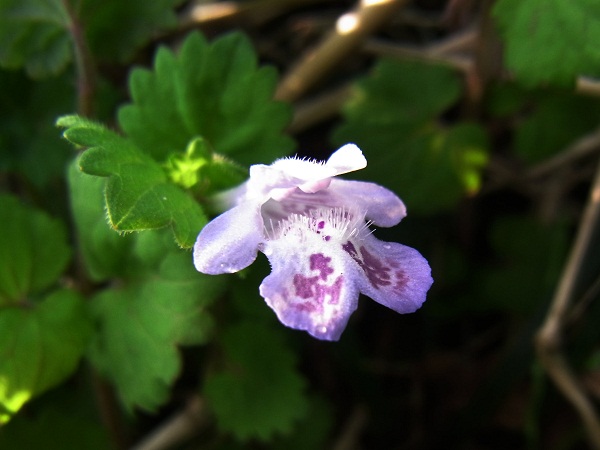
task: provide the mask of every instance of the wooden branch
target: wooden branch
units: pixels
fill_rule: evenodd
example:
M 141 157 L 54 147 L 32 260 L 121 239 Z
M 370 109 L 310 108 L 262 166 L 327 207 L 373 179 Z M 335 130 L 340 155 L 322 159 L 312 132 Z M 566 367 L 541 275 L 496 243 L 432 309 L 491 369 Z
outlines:
M 148 436 L 141 442 L 130 450 L 164 450 L 184 442 L 193 436 L 199 433 L 206 424 L 209 416 L 203 399 L 195 395 L 189 402 L 185 408 L 162 425 Z
M 570 164 L 576 161 L 591 155 L 600 150 L 600 127 L 592 132 L 580 138 L 564 150 L 547 160 L 541 163 L 529 170 L 526 176 L 531 179 L 543 177 L 560 168 Z
M 587 205 L 573 246 L 545 320 L 538 332 L 535 339 L 536 349 L 539 360 L 557 387 L 578 412 L 585 427 L 590 442 L 595 449 L 600 449 L 600 420 L 592 402 L 587 396 L 584 388 L 573 371 L 564 355 L 562 347 L 563 329 L 569 314 L 573 297 L 579 274 L 586 260 L 595 228 L 600 225 L 600 163 L 597 168 Z
M 323 0 L 250 0 L 248 1 L 222 1 L 206 2 L 196 1 L 183 11 L 180 17 L 180 25 L 185 29 L 197 26 L 204 26 L 222 22 L 235 22 L 243 20 L 256 25 L 263 23 L 281 14 L 294 7 L 319 2 Z
M 306 54 L 288 73 L 283 79 L 279 85 L 275 95 L 276 99 L 292 102 L 301 97 L 344 58 L 351 54 L 351 52 L 361 44 L 365 37 L 369 35 L 386 21 L 390 19 L 395 11 L 405 4 L 408 0 L 361 0 L 356 8 L 338 18 L 335 29 L 328 34 L 315 49 Z
M 295 134 L 305 130 L 312 126 L 335 117 L 340 111 L 343 105 L 350 95 L 351 89 L 351 85 L 346 85 L 341 87 L 327 92 L 316 97 L 300 103 L 296 106 L 292 122 L 288 128 L 288 133 Z

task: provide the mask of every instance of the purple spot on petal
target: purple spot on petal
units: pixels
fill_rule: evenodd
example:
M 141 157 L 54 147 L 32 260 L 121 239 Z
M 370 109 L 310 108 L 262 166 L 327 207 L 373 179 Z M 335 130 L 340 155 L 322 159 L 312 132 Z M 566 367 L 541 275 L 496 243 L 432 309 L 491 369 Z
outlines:
M 404 271 L 400 270 L 396 270 L 395 275 L 396 281 L 394 285 L 394 290 L 398 292 L 403 291 L 406 286 L 409 280 L 408 276 L 406 275 Z
M 314 291 L 314 287 L 319 277 L 306 277 L 300 274 L 295 274 L 293 281 L 295 289 L 296 295 L 301 298 L 307 299 L 313 297 L 315 293 Z
M 331 238 L 331 236 L 325 236 L 324 239 L 325 241 L 329 241 Z
M 325 221 L 320 221 L 317 226 L 319 230 L 323 229 L 325 226 Z
M 380 259 L 375 255 L 370 252 L 363 246 L 360 247 L 358 252 L 352 242 L 348 241 L 347 243 L 342 245 L 343 250 L 347 252 L 352 258 L 361 268 L 364 272 L 372 286 L 377 289 L 385 287 L 391 287 L 394 291 L 399 292 L 404 289 L 409 280 L 404 271 L 399 269 L 400 265 L 398 261 L 388 259 L 384 260 Z
M 318 270 L 320 273 L 320 278 L 325 281 L 326 281 L 329 275 L 334 272 L 334 269 L 329 266 L 329 262 L 331 261 L 331 258 L 326 256 L 321 253 L 316 254 L 312 254 L 310 257 L 310 270 Z

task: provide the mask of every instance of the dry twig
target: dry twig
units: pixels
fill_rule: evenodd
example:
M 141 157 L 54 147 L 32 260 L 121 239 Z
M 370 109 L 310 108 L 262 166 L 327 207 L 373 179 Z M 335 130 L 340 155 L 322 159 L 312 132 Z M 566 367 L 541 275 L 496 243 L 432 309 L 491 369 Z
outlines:
M 202 398 L 198 397 L 193 397 L 186 406 L 186 408 L 174 416 L 148 436 L 141 442 L 130 450 L 163 450 L 172 447 L 185 441 L 199 432 L 205 426 L 209 416 Z
M 571 252 L 544 323 L 536 335 L 536 350 L 541 363 L 558 388 L 580 415 L 590 441 L 595 449 L 600 449 L 600 421 L 593 404 L 586 394 L 583 386 L 574 373 L 562 350 L 562 342 L 564 326 L 569 314 L 579 274 L 587 258 L 595 228 L 600 224 L 600 165 L 599 163 L 586 208 Z
M 283 79 L 278 87 L 275 97 L 280 100 L 293 102 L 299 98 L 319 81 L 327 72 L 336 67 L 339 62 L 361 44 L 365 37 L 369 35 L 386 21 L 392 17 L 394 12 L 404 4 L 407 0 L 361 0 L 354 10 L 343 15 L 337 20 L 335 29 L 330 32 L 315 49 L 306 54 L 289 72 Z

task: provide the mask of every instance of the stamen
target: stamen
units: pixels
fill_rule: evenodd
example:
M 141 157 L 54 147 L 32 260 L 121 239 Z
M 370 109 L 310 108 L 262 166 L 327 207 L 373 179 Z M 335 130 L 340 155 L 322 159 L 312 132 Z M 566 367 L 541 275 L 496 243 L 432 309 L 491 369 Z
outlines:
M 333 238 L 337 240 L 360 239 L 364 230 L 368 230 L 368 226 L 365 222 L 365 213 L 343 207 L 341 208 L 321 208 L 313 209 L 304 214 L 291 214 L 287 218 L 277 222 L 273 226 L 273 222 L 270 218 L 271 228 L 270 233 L 265 229 L 265 233 L 270 240 L 274 240 L 289 236 L 294 236 L 302 242 L 309 238 L 314 238 L 314 236 L 318 236 L 325 241 L 329 241 Z

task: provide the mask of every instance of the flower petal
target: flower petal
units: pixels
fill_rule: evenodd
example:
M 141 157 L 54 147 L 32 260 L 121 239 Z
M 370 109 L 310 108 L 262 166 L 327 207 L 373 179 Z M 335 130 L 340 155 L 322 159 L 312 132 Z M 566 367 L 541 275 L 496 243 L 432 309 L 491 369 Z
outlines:
M 354 281 L 357 270 L 352 262 L 343 251 L 339 252 L 339 247 L 325 242 L 318 236 L 321 245 L 313 245 L 317 240 L 311 243 L 301 242 L 289 242 L 290 237 L 284 237 L 276 241 L 267 242 L 265 251 L 272 267 L 272 273 L 264 279 L 259 289 L 266 302 L 275 312 L 279 320 L 285 325 L 291 328 L 304 330 L 318 339 L 334 341 L 338 340 L 346 326 L 350 316 L 357 306 L 359 293 Z
M 344 204 L 353 205 L 358 209 L 366 211 L 366 218 L 372 221 L 375 225 L 385 227 L 390 227 L 398 224 L 406 215 L 406 208 L 403 202 L 391 191 L 381 186 L 371 182 L 353 181 L 337 179 L 332 179 L 328 191 L 340 198 L 339 203 Z
M 367 166 L 367 162 L 361 150 L 354 144 L 349 143 L 343 146 L 333 153 L 324 165 L 331 168 L 333 172 L 333 176 L 339 175 L 362 169 Z
M 263 222 L 260 213 L 260 204 L 252 203 L 246 203 L 229 210 L 214 219 L 203 228 L 196 241 L 194 248 L 194 263 L 197 270 L 203 273 L 215 275 L 219 274 L 236 272 L 249 266 L 256 258 L 259 244 L 264 238 L 262 234 L 263 228 Z
M 357 282 L 361 292 L 376 301 L 400 313 L 410 313 L 416 311 L 426 299 L 426 294 L 433 282 L 430 266 L 420 253 L 414 249 L 397 243 L 379 241 L 374 236 L 370 235 L 361 240 L 347 241 L 342 247 L 361 269 Z

